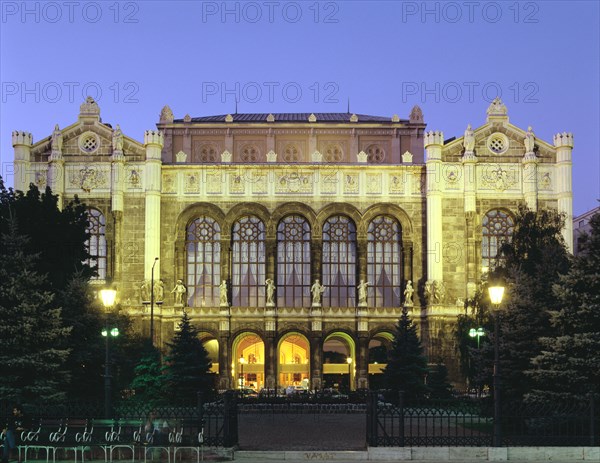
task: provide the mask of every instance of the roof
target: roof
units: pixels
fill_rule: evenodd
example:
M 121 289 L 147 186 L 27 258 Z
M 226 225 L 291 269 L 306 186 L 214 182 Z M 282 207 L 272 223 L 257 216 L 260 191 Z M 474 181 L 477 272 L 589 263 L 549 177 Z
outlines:
M 349 113 L 314 113 L 317 123 L 350 123 L 353 114 Z M 275 123 L 303 122 L 308 123 L 311 113 L 273 113 Z M 268 113 L 239 113 L 237 114 L 232 114 L 233 122 L 254 123 L 263 123 L 267 122 Z M 387 117 L 357 114 L 358 123 L 392 123 L 392 117 Z M 207 116 L 191 118 L 191 123 L 221 123 L 226 122 L 227 115 L 215 115 L 213 116 Z M 184 119 L 175 119 L 174 123 L 183 123 Z M 407 119 L 400 119 L 398 122 L 407 123 Z

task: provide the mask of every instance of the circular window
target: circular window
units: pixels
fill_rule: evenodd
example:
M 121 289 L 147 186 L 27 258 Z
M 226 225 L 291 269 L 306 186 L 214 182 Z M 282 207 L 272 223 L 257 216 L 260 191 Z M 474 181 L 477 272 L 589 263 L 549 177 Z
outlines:
M 500 133 L 494 133 L 488 137 L 487 142 L 487 146 L 490 151 L 495 154 L 501 154 L 507 151 L 509 144 L 508 138 L 504 134 Z
M 86 132 L 79 137 L 79 145 L 80 149 L 86 153 L 91 153 L 95 152 L 98 148 L 100 144 L 99 138 L 95 133 L 91 132 Z
M 371 163 L 381 163 L 384 161 L 385 157 L 385 151 L 378 145 L 370 145 L 367 149 L 366 151 L 368 156 L 368 162 Z
M 326 147 L 324 155 L 324 160 L 327 162 L 338 162 L 342 161 L 343 155 L 342 149 L 339 145 L 331 144 Z

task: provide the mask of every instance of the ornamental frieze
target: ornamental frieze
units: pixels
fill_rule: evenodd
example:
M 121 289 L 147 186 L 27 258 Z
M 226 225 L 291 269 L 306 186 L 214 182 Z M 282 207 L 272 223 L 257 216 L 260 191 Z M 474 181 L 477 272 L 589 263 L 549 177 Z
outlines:
M 105 188 L 108 186 L 106 173 L 97 167 L 86 166 L 80 169 L 69 169 L 69 183 L 72 187 L 79 188 L 88 194 L 92 189 Z
M 517 175 L 514 169 L 510 169 L 499 165 L 494 166 L 488 166 L 482 174 L 481 179 L 483 186 L 493 189 L 499 192 L 509 189 L 517 183 Z

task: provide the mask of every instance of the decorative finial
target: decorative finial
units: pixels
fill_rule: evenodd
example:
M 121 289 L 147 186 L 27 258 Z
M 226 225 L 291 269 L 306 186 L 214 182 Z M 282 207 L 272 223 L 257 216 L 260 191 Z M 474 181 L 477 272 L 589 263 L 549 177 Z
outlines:
M 487 115 L 490 116 L 506 116 L 507 114 L 507 107 L 504 105 L 499 97 L 496 97 L 492 102 L 488 108 L 487 111 Z
M 171 123 L 174 121 L 174 117 L 173 113 L 171 109 L 168 105 L 165 105 L 162 109 L 160 113 L 159 122 L 164 123 Z
M 415 105 L 412 109 L 410 114 L 409 117 L 409 122 L 414 123 L 422 123 L 423 121 L 423 113 L 421 109 L 418 105 Z

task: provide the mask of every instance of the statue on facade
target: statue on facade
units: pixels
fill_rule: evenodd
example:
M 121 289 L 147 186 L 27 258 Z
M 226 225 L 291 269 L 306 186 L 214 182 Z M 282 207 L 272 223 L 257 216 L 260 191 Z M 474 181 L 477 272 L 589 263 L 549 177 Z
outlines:
M 62 151 L 63 141 L 63 136 L 58 124 L 56 124 L 53 132 L 51 138 L 51 150 L 54 152 L 58 151 L 58 152 Z
M 275 304 L 274 299 L 274 295 L 276 287 L 273 280 L 269 278 L 269 279 L 265 280 L 266 290 L 267 295 L 266 296 L 266 300 L 267 306 L 274 306 Z
M 312 298 L 312 305 L 317 307 L 321 305 L 321 297 L 324 291 L 325 291 L 325 286 L 321 285 L 319 279 L 316 279 L 314 284 L 313 284 L 311 288 Z
M 220 294 L 220 306 L 228 306 L 228 299 L 227 290 L 228 292 L 227 284 L 226 280 L 222 280 L 222 282 L 219 286 Z
M 141 301 L 144 302 L 150 301 L 150 282 L 147 280 L 142 280 L 141 284 L 140 285 L 140 293 Z
M 533 127 L 529 126 L 524 138 L 525 152 L 528 153 L 533 153 L 534 151 L 535 140 L 535 136 L 533 132 L 532 133 L 532 128 Z
M 158 280 L 154 282 L 154 300 L 157 302 L 162 302 L 164 299 L 164 284 L 162 280 Z
M 445 298 L 445 286 L 442 280 L 435 280 L 433 283 L 433 288 L 432 293 L 434 302 L 437 303 L 443 303 L 443 302 Z
M 366 306 L 367 304 L 368 287 L 371 283 L 363 281 L 362 279 L 357 287 L 358 291 L 358 298 L 359 306 Z
M 174 299 L 175 297 L 175 305 L 183 305 L 183 297 L 187 291 L 185 286 L 183 285 L 183 281 L 179 278 L 175 286 L 171 292 L 175 294 Z
M 425 300 L 428 304 L 432 302 L 432 290 L 433 292 L 432 286 L 432 282 L 429 280 L 427 280 L 424 285 L 424 294 Z
M 412 281 L 408 279 L 404 292 L 404 306 L 413 306 L 413 297 L 414 289 L 412 285 Z
M 464 138 L 463 145 L 465 149 L 465 152 L 473 152 L 475 145 L 475 140 L 474 133 L 472 129 L 470 124 L 468 124 L 467 128 L 464 133 Z
M 112 139 L 112 143 L 113 151 L 123 151 L 123 134 L 121 130 L 119 125 L 117 125 L 115 130 L 113 132 Z

